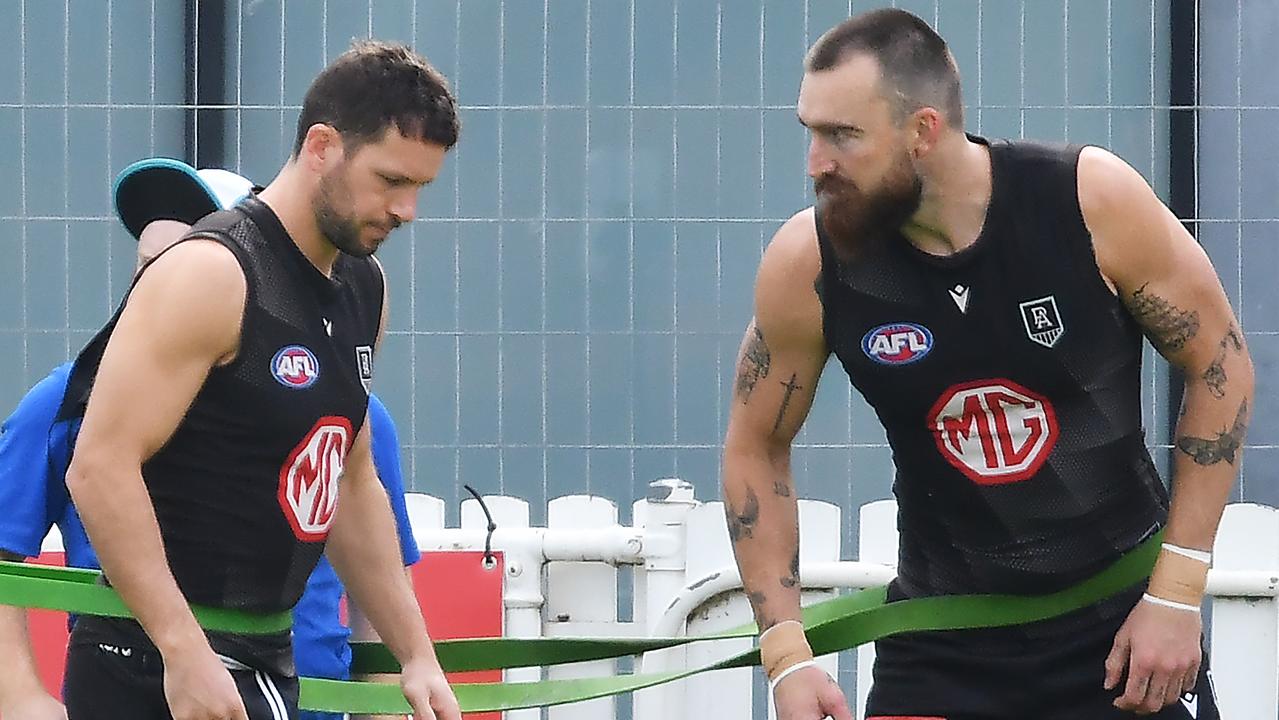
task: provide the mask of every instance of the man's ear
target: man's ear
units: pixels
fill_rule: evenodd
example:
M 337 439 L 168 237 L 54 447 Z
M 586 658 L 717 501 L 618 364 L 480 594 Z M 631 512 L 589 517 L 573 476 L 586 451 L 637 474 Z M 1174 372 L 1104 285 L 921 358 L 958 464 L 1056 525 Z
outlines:
M 925 106 L 912 113 L 905 121 L 906 138 L 908 151 L 912 159 L 917 160 L 926 156 L 936 147 L 940 140 L 945 126 L 945 121 L 941 114 L 936 108 Z
M 327 169 L 340 163 L 343 158 L 343 146 L 341 137 L 337 130 L 330 125 L 323 123 L 315 123 L 308 128 L 299 153 L 298 162 L 304 167 L 318 174 L 323 174 Z

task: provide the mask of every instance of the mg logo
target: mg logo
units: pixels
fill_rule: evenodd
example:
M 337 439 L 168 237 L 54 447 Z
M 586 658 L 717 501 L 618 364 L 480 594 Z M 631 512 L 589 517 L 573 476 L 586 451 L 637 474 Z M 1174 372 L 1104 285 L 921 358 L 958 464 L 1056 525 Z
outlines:
M 1052 450 L 1058 437 L 1058 425 L 1053 408 L 1046 398 L 1006 379 L 990 379 L 956 385 L 945 391 L 929 412 L 929 421 L 939 450 L 945 459 L 975 483 L 983 485 L 1003 484 L 1027 479 L 1038 471 Z
M 281 470 L 278 492 L 279 503 L 297 538 L 305 543 L 325 540 L 336 509 L 338 496 L 338 483 L 344 467 L 344 461 L 353 434 L 350 422 L 344 417 L 328 416 L 319 419 L 310 431 L 289 455 Z

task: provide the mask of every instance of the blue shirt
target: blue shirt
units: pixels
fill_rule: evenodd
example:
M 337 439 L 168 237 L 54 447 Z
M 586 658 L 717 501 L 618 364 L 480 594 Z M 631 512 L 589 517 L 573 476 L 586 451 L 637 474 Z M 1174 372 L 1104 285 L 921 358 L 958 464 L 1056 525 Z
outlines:
M 0 549 L 28 557 L 39 556 L 43 539 L 54 524 L 62 533 L 67 565 L 97 569 L 98 562 L 66 489 L 64 478 L 80 423 L 79 419 L 54 423 L 64 395 L 72 364 L 66 363 L 56 368 L 28 392 L 0 428 L 0 506 L 6 509 L 0 516 Z
M 339 622 L 339 602 L 344 589 L 327 557 L 322 557 L 308 581 L 306 589 L 294 610 L 294 640 L 295 662 L 299 676 L 348 679 L 351 657 L 349 642 L 350 630 Z M 402 555 L 406 566 L 417 563 L 420 555 L 409 524 L 405 501 L 397 432 L 387 408 L 375 395 L 370 395 L 368 408 L 373 458 L 379 475 L 387 491 L 396 519 Z
M 64 396 L 72 364 L 67 362 L 54 370 L 30 390 L 0 428 L 0 509 L 0 548 L 26 557 L 38 556 L 44 536 L 55 523 L 62 533 L 68 566 L 98 568 L 99 564 L 65 487 L 65 475 L 81 420 L 54 422 Z M 349 630 L 339 620 L 339 602 L 344 589 L 327 560 L 322 557 L 293 613 L 295 662 L 300 676 L 348 679 L 350 663 Z M 373 459 L 395 517 L 404 565 L 416 564 L 420 556 L 408 519 L 396 429 L 387 409 L 375 395 L 369 395 L 369 416 Z

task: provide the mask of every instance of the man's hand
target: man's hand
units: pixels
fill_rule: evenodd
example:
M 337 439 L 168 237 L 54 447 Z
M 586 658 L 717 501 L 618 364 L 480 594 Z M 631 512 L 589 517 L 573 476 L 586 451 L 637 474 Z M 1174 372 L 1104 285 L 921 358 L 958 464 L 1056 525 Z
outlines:
M 164 655 L 164 690 L 167 703 L 174 720 L 248 720 L 245 706 L 233 679 L 230 673 L 206 643 L 203 647 L 196 646 Z
M 822 720 L 829 717 L 835 720 L 853 720 L 847 701 L 836 681 L 816 666 L 798 670 L 782 679 L 773 691 L 778 720 Z
M 66 709 L 56 700 L 41 689 L 22 697 L 16 698 L 9 704 L 0 709 L 0 716 L 5 720 L 67 720 Z
M 400 676 L 401 688 L 412 707 L 414 720 L 461 720 L 461 712 L 457 701 L 438 663 L 431 659 L 409 661 L 404 665 Z
M 1139 601 L 1117 634 L 1110 654 L 1105 661 L 1105 686 L 1107 690 L 1117 687 L 1126 669 L 1127 677 L 1123 695 L 1114 701 L 1115 707 L 1141 714 L 1153 713 L 1174 702 L 1185 692 L 1192 690 L 1195 685 L 1201 661 L 1201 619 L 1199 614 L 1179 609 L 1159 606 L 1145 601 Z

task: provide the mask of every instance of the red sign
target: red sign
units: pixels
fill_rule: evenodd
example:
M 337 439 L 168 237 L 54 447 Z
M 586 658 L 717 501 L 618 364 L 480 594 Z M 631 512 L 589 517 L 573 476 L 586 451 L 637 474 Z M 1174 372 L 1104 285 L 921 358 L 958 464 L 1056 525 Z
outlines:
M 503 633 L 503 599 L 504 556 L 495 552 L 496 565 L 490 569 L 484 568 L 484 553 L 476 551 L 423 552 L 421 561 L 411 568 L 417 597 L 428 626 L 428 632 L 435 640 L 487 637 L 501 637 Z M 502 682 L 502 671 L 495 670 L 449 674 L 450 683 Z M 465 720 L 501 720 L 501 712 L 463 714 Z
M 49 610 L 31 609 L 27 614 L 29 632 L 33 647 L 33 651 L 42 682 L 50 694 L 56 698 L 60 698 L 63 673 L 65 668 L 66 650 L 69 634 L 67 613 Z M 45 552 L 31 562 L 44 565 L 61 566 L 65 565 L 64 552 Z

